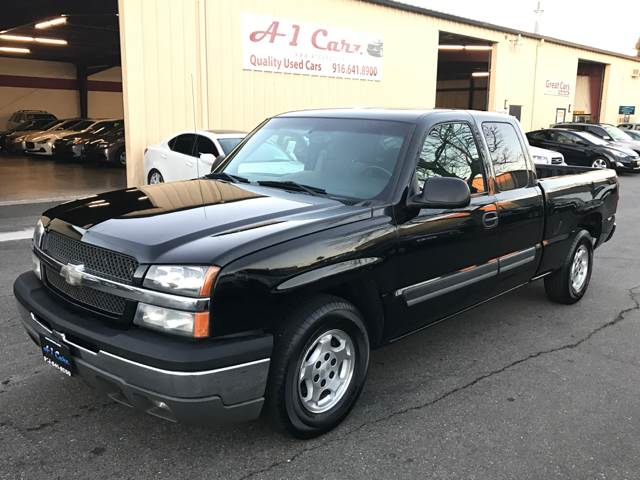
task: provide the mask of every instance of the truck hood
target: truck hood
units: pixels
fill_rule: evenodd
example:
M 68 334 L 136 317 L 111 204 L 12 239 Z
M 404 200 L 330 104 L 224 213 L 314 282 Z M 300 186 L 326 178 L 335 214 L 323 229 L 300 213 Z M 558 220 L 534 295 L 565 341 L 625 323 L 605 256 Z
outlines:
M 348 205 L 330 198 L 260 186 L 203 179 L 137 187 L 105 193 L 65 203 L 44 212 L 46 228 L 92 244 L 134 256 L 141 263 L 212 264 L 222 266 L 245 255 L 273 245 L 340 225 L 371 217 L 371 207 Z

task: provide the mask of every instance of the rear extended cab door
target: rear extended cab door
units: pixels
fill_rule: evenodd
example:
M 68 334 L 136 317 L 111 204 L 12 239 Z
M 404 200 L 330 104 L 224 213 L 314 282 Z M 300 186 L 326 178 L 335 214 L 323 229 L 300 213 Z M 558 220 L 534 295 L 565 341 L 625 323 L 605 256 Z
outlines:
M 398 276 L 397 288 L 391 297 L 389 317 L 395 319 L 387 324 L 387 337 L 394 338 L 449 316 L 476 304 L 494 295 L 498 271 L 497 258 L 499 252 L 498 223 L 496 199 L 488 187 L 487 162 L 479 141 L 480 135 L 469 113 L 463 111 L 431 113 L 417 134 L 419 138 L 416 156 L 408 160 L 411 176 L 409 196 L 419 194 L 426 178 L 433 176 L 452 176 L 466 180 L 472 194 L 470 204 L 462 208 L 399 207 L 395 215 L 398 238 L 396 261 Z
M 544 224 L 544 199 L 542 191 L 537 185 L 535 166 L 529 154 L 528 142 L 517 121 L 511 117 L 486 114 L 473 115 L 482 136 L 482 146 L 490 164 L 490 188 L 496 199 L 498 219 L 496 229 L 496 253 L 499 267 L 497 293 L 502 292 L 528 282 L 535 274 L 542 255 L 542 244 Z

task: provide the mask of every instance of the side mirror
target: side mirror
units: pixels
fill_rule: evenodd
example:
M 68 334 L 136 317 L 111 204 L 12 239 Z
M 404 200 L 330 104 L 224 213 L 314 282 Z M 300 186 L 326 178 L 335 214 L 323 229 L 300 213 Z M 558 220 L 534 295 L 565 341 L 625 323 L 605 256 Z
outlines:
M 216 158 L 213 154 L 209 153 L 201 153 L 199 156 L 200 160 L 201 160 L 206 163 L 211 164 L 213 164 L 214 163 Z
M 425 181 L 422 194 L 414 197 L 411 202 L 414 205 L 426 208 L 462 208 L 469 205 L 471 195 L 469 187 L 465 181 L 459 178 L 447 177 L 431 177 Z
M 612 138 L 610 136 L 606 135 L 605 134 L 602 138 L 603 140 L 608 141 L 612 141 Z
M 227 156 L 223 153 L 222 153 L 216 157 L 215 158 L 212 163 L 211 172 L 212 172 L 223 162 L 226 157 Z

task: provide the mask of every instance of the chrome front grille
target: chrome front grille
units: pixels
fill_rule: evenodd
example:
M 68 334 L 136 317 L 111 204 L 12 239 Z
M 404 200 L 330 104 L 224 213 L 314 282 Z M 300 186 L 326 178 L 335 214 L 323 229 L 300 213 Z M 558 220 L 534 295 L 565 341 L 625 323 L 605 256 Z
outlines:
M 136 270 L 138 266 L 138 262 L 133 257 L 79 241 L 55 232 L 50 232 L 45 236 L 44 245 L 44 250 L 53 258 L 64 264 L 84 265 L 84 270 L 95 275 L 124 283 L 131 284 Z
M 127 301 L 123 298 L 86 287 L 80 287 L 69 285 L 56 271 L 45 265 L 44 270 L 47 283 L 52 290 L 62 295 L 72 302 L 106 314 L 120 316 L 124 314 Z

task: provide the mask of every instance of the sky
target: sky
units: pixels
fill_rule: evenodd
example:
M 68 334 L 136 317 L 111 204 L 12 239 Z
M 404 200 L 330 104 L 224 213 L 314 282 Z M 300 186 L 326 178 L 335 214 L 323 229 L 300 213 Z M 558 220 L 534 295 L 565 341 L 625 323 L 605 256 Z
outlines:
M 540 34 L 602 49 L 636 56 L 635 44 L 640 36 L 640 0 L 540 0 L 541 6 L 544 11 L 540 18 Z M 535 21 L 534 11 L 537 5 L 537 0 L 401 0 L 407 3 L 476 20 L 484 21 L 502 26 L 533 32 Z

